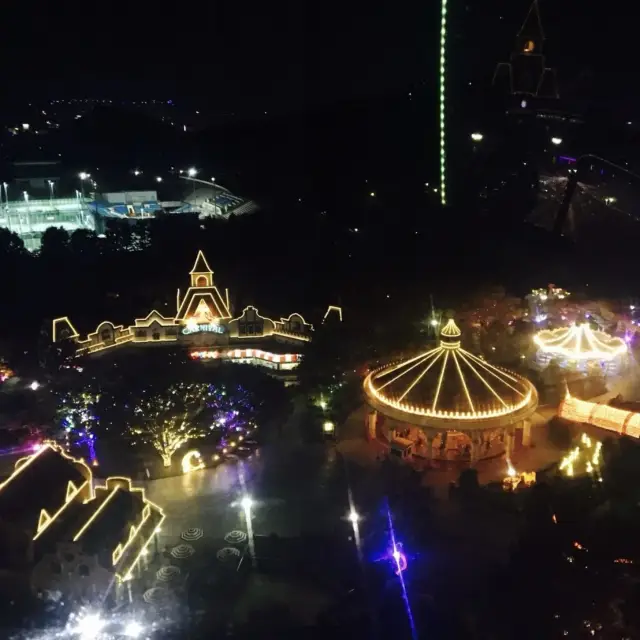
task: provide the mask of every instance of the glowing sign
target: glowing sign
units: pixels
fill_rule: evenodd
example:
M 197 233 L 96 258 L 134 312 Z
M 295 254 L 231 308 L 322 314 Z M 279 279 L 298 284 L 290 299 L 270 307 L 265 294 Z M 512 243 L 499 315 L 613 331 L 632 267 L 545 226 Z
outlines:
M 221 334 L 225 333 L 225 327 L 215 322 L 208 323 L 204 324 L 193 323 L 189 321 L 182 330 L 182 335 L 188 335 L 196 333 L 207 332 L 212 333 Z

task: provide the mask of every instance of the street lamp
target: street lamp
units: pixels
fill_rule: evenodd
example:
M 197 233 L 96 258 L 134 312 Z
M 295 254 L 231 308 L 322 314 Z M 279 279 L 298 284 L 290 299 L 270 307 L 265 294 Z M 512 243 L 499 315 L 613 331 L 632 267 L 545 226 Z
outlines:
M 216 215 L 217 211 L 216 205 L 217 203 L 217 199 L 215 187 L 215 177 L 212 177 L 211 180 L 213 184 L 213 189 L 214 209 L 214 215 Z
M 192 167 L 190 167 L 187 171 L 187 173 L 188 177 L 193 178 L 197 175 L 198 172 L 196 168 Z M 196 204 L 196 185 L 194 180 L 193 182 L 193 188 L 194 204 Z
M 323 430 L 325 434 L 330 434 L 334 433 L 335 429 L 335 426 L 333 422 L 327 421 L 323 423 Z
M 80 174 L 79 172 L 79 177 L 81 185 L 81 192 L 82 200 L 84 200 L 84 181 L 88 179 L 88 177 L 89 179 L 91 174 L 85 172 L 81 172 Z
M 158 176 L 156 178 L 156 182 L 160 183 L 161 182 L 163 181 L 162 177 Z
M 478 132 L 475 132 L 471 134 L 471 138 L 473 142 L 479 142 L 483 140 L 483 134 Z
M 48 180 L 48 182 L 50 193 L 50 199 L 51 203 L 52 203 L 54 195 L 54 181 L 50 180 Z
M 3 181 L 2 185 L 4 188 L 5 194 L 5 198 L 7 210 L 8 210 L 9 206 L 8 191 L 8 183 L 4 182 Z M 1 196 L 1 192 L 0 194 Z
M 562 138 L 558 137 L 552 137 L 551 140 L 552 143 L 557 146 L 558 145 L 562 144 Z

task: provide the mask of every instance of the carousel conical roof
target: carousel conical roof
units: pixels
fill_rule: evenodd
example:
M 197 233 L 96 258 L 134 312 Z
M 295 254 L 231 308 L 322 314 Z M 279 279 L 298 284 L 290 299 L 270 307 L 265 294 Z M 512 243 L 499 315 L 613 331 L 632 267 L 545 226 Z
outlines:
M 528 406 L 536 407 L 537 397 L 535 389 L 528 380 L 506 369 L 494 366 L 477 356 L 462 348 L 460 341 L 461 331 L 451 318 L 442 329 L 439 346 L 414 357 L 372 372 L 365 380 L 365 390 L 377 408 L 382 411 L 387 407 L 393 410 L 394 417 L 401 417 L 409 421 L 414 416 L 433 418 L 464 420 L 484 420 L 515 413 Z
M 627 344 L 620 338 L 612 336 L 602 331 L 592 329 L 587 322 L 551 330 L 541 330 L 534 337 L 534 341 L 539 347 L 542 352 L 564 357 L 570 360 L 610 360 L 627 352 Z

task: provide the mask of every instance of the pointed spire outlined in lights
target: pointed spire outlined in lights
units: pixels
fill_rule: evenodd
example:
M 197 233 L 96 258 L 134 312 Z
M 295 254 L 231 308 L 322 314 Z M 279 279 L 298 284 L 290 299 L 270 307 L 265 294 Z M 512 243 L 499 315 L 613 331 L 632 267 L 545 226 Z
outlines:
M 461 347 L 461 332 L 454 320 L 450 319 L 441 330 L 439 346 L 416 356 L 371 372 L 365 380 L 364 390 L 381 410 L 388 407 L 414 417 L 480 421 L 508 415 L 537 404 L 537 394 L 532 384 L 526 379 L 508 370 L 492 365 Z
M 570 361 L 584 361 L 588 360 L 609 361 L 628 353 L 628 347 L 624 340 L 610 335 L 602 331 L 592 329 L 586 321 L 566 327 L 550 330 L 543 330 L 534 335 L 534 341 L 542 353 L 552 356 L 561 356 Z

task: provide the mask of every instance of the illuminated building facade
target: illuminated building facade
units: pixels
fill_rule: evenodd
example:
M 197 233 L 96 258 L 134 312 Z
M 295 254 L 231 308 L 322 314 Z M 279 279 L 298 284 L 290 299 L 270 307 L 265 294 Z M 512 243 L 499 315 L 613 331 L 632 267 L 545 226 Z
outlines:
M 300 314 L 295 313 L 277 320 L 262 316 L 254 306 L 248 306 L 237 316 L 233 316 L 228 289 L 221 291 L 214 282 L 212 272 L 201 250 L 190 273 L 190 285 L 184 293 L 177 291 L 175 316 L 167 317 L 154 310 L 145 317 L 136 319 L 132 325 L 124 326 L 105 321 L 85 337 L 81 337 L 67 317 L 54 319 L 52 329 L 53 342 L 69 339 L 76 341 L 78 354 L 96 354 L 129 344 L 145 345 L 158 343 L 180 345 L 188 350 L 191 358 L 207 362 L 226 361 L 262 366 L 276 376 L 287 380 L 295 378 L 291 371 L 300 363 L 303 346 L 311 340 L 313 328 Z M 326 315 L 335 314 L 341 319 L 342 313 L 340 307 L 329 307 Z
M 530 418 L 537 408 L 538 396 L 536 389 L 528 380 L 508 370 L 491 365 L 461 347 L 461 332 L 453 320 L 449 320 L 441 331 L 439 346 L 409 359 L 371 371 L 364 381 L 364 391 L 373 410 L 368 417 L 369 436 L 382 435 L 390 442 L 392 451 L 401 449 L 404 457 L 409 454 L 421 456 L 430 461 L 468 461 L 474 463 L 482 459 L 504 454 L 509 457 L 514 447 L 517 429 L 522 430 L 522 445 L 529 446 L 531 439 Z
M 33 592 L 45 595 L 58 592 L 65 597 L 79 602 L 98 597 L 114 605 L 127 595 L 125 585 L 144 569 L 147 555 L 165 516 L 159 507 L 146 499 L 144 490 L 132 487 L 130 479 L 121 477 L 107 478 L 104 485 L 94 487 L 91 470 L 83 461 L 72 458 L 53 444 L 45 444 L 31 456 L 17 460 L 13 474 L 0 485 L 0 524 L 5 540 L 12 541 L 3 551 L 5 568 L 17 577 L 27 580 Z
M 628 357 L 628 345 L 623 339 L 612 336 L 602 331 L 592 329 L 586 321 L 569 326 L 556 329 L 539 331 L 534 337 L 534 341 L 538 348 L 536 356 L 536 362 L 540 368 L 544 368 L 554 359 L 561 367 L 575 370 L 586 371 L 593 367 L 600 367 L 606 375 L 615 375 L 626 365 Z
M 81 198 L 62 198 L 30 199 L 26 197 L 20 200 L 4 202 L 0 209 L 0 227 L 4 227 L 20 236 L 27 250 L 36 251 L 40 249 L 42 236 L 46 230 L 51 227 L 62 228 L 71 233 L 79 229 L 84 229 L 93 231 L 97 230 L 96 220 L 89 207 Z

